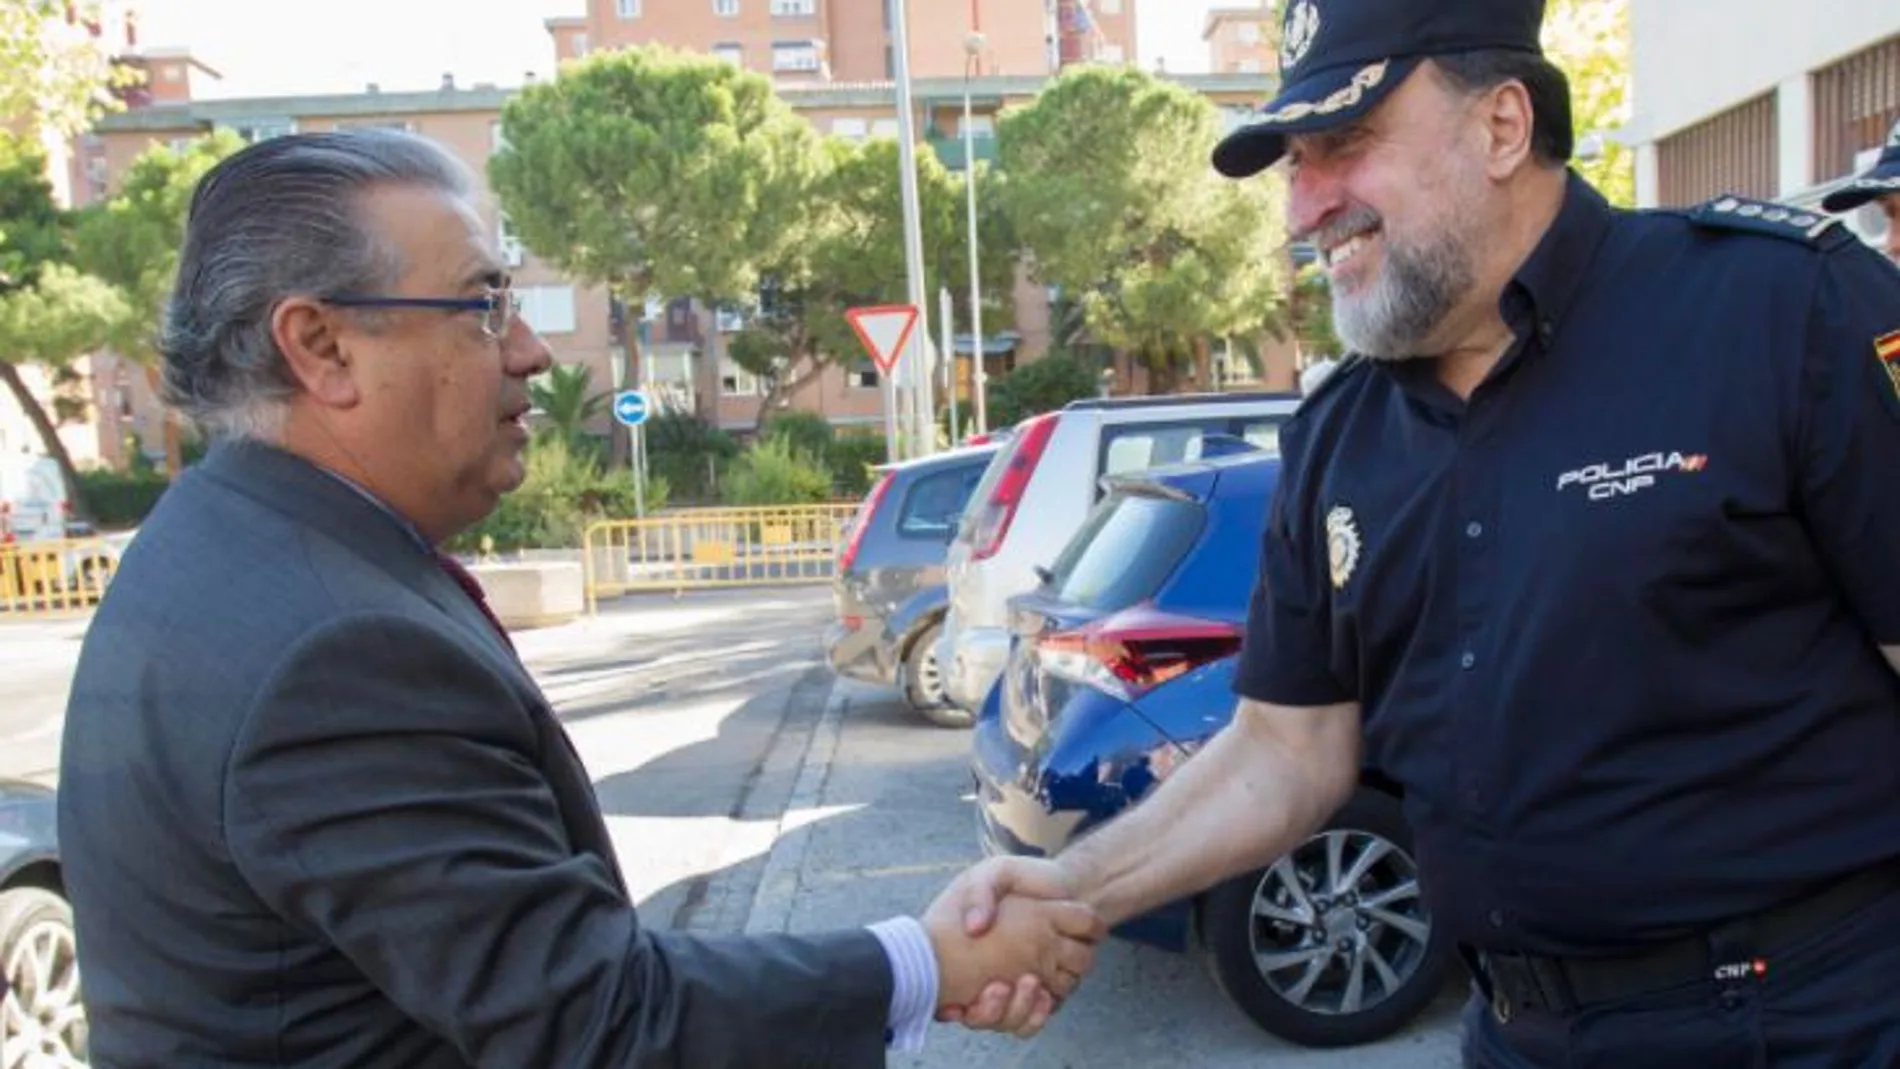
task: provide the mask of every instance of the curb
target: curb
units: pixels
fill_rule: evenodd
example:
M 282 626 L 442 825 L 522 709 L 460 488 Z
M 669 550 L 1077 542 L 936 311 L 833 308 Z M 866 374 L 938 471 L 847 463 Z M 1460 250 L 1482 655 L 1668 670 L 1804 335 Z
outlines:
M 840 740 L 844 713 L 850 702 L 834 679 L 819 721 L 812 731 L 790 796 L 776 823 L 773 844 L 751 903 L 744 930 L 747 935 L 788 932 L 792 909 L 798 894 L 811 834 L 801 826 L 789 833 L 785 830 L 795 816 L 819 807 Z

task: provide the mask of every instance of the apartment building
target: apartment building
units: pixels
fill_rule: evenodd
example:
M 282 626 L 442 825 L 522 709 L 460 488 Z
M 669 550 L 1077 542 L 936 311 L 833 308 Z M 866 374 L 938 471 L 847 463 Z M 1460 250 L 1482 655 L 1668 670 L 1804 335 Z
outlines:
M 370 88 L 353 94 L 157 102 L 110 116 L 77 144 L 74 183 L 81 204 L 108 197 L 133 159 L 154 144 L 182 144 L 215 128 L 231 129 L 250 141 L 284 134 L 368 125 L 396 127 L 441 141 L 480 174 L 500 142 L 499 110 L 514 90 L 488 85 L 461 86 L 447 75 L 434 91 L 394 93 Z M 491 202 L 485 209 L 523 296 L 525 317 L 548 341 L 560 363 L 586 366 L 601 390 L 622 386 L 626 362 L 614 328 L 628 319 L 603 290 L 566 277 L 528 252 L 512 236 Z M 1031 100 L 1047 79 L 1042 75 L 983 75 L 969 82 L 959 75 L 916 79 L 912 92 L 920 138 L 955 170 L 963 168 L 962 119 L 965 89 L 971 94 L 977 157 L 995 159 L 994 117 L 1002 108 Z M 644 358 L 639 380 L 673 396 L 688 396 L 695 387 L 694 362 L 707 348 L 709 326 L 726 333 L 744 326 L 735 316 L 708 317 L 689 300 L 658 300 L 644 309 L 636 332 Z M 809 81 L 781 84 L 780 92 L 793 108 L 825 133 L 851 138 L 897 135 L 895 88 L 888 80 L 855 84 Z M 162 413 L 140 370 L 107 355 L 93 359 L 92 380 L 98 404 L 101 460 L 122 463 L 118 444 L 130 435 L 154 451 L 162 441 Z M 821 414 L 835 424 L 873 426 L 881 421 L 882 392 L 870 360 L 854 356 L 798 390 L 787 404 Z M 1049 294 L 1023 276 L 1014 287 L 1015 330 L 985 337 L 986 366 L 994 375 L 1042 354 L 1049 346 Z M 749 429 L 757 424 L 765 390 L 754 378 L 727 360 L 722 364 L 718 419 L 726 428 Z M 1193 75 L 1177 79 L 1213 99 L 1237 122 L 1267 91 L 1266 79 L 1252 75 Z M 572 27 L 557 19 L 548 27 L 558 47 L 572 47 Z M 186 53 L 163 55 L 189 72 L 205 69 Z M 1277 363 L 1273 381 L 1291 380 L 1291 355 Z M 976 347 L 966 333 L 954 341 L 965 357 Z
M 890 0 L 589 0 L 586 16 L 549 20 L 560 58 L 579 57 L 591 51 L 655 42 L 711 53 L 785 82 L 876 82 L 894 77 Z M 912 75 L 918 78 L 962 78 L 966 73 L 1012 77 L 1047 75 L 1072 62 L 1132 62 L 1137 56 L 1134 0 L 905 0 Z M 971 32 L 981 34 L 981 44 L 972 49 Z
M 1209 70 L 1214 73 L 1275 74 L 1279 70 L 1278 47 L 1279 25 L 1269 0 L 1260 0 L 1250 6 L 1216 7 L 1209 9 L 1202 36 L 1209 49 Z
M 1681 206 L 1727 192 L 1814 207 L 1834 187 L 1870 162 L 1900 113 L 1900 5 L 1859 0 L 1815 0 L 1791 20 L 1788 7 L 1763 0 L 1631 0 L 1633 117 L 1619 137 L 1636 148 L 1638 201 L 1645 206 Z M 1885 224 L 1876 209 L 1850 215 L 1847 223 L 1870 241 L 1879 241 Z

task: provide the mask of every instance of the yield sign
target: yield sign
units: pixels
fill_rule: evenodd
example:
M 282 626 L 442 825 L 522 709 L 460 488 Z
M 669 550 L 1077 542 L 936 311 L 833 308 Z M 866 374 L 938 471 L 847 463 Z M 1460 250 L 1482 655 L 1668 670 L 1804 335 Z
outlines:
M 854 308 L 846 311 L 846 316 L 876 364 L 885 375 L 890 374 L 910 337 L 918 318 L 918 309 L 911 305 L 889 305 Z

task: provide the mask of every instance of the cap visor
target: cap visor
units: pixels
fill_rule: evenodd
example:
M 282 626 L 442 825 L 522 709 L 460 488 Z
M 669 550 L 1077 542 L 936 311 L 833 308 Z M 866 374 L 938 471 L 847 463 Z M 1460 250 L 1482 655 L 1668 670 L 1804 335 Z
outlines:
M 1246 178 L 1270 167 L 1284 154 L 1286 135 L 1319 131 L 1352 122 L 1369 112 L 1410 75 L 1420 60 L 1415 56 L 1320 71 L 1284 88 L 1254 119 L 1223 138 L 1212 152 L 1212 163 L 1217 172 L 1229 178 Z
M 1850 188 L 1833 192 L 1824 197 L 1821 202 L 1822 209 L 1829 213 L 1842 213 L 1856 209 L 1872 201 L 1878 195 L 1875 191 Z

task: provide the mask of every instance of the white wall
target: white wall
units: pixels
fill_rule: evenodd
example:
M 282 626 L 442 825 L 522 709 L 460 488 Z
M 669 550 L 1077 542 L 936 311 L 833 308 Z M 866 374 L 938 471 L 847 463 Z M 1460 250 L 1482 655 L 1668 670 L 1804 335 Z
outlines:
M 1631 0 L 1632 62 L 1632 120 L 1627 129 L 1630 140 L 1640 143 L 1653 141 L 1900 33 L 1900 3 L 1893 0 L 1810 0 L 1799 7 L 1766 0 Z

